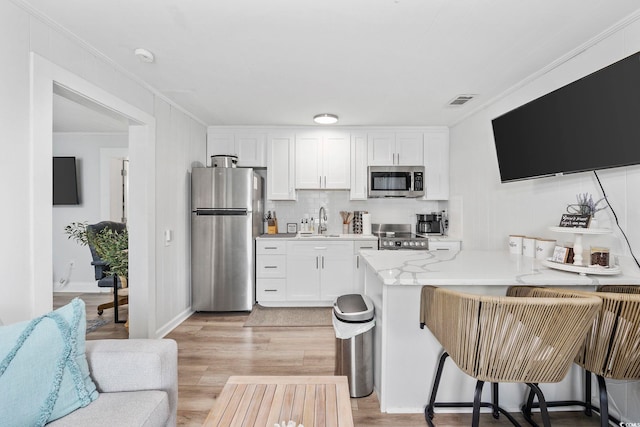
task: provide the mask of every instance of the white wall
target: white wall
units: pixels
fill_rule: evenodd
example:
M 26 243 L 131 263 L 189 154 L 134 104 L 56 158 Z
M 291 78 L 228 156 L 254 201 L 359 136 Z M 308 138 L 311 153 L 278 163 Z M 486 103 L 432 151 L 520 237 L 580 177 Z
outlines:
M 501 184 L 491 128 L 491 119 L 640 50 L 640 22 L 636 22 L 609 36 L 559 67 L 541 76 L 489 106 L 451 129 L 451 190 L 450 214 L 462 221 L 451 221 L 451 234 L 462 236 L 465 248 L 482 249 L 506 249 L 508 234 L 515 234 L 546 237 L 562 240 L 567 238 L 548 231 L 548 226 L 557 225 L 568 204 L 575 202 L 575 194 L 587 192 L 600 199 L 602 194 L 592 173 L 586 173 Z M 636 253 L 640 254 L 640 165 L 599 171 L 604 188 Z M 640 420 L 640 385 L 636 382 L 607 382 L 614 402 L 624 415 L 624 421 Z M 611 247 L 613 253 L 629 254 L 621 235 L 617 230 L 612 235 L 604 237 L 585 236 L 584 245 L 600 244 Z M 615 228 L 610 211 L 597 213 L 600 227 Z M 639 269 L 631 267 L 637 275 Z
M 162 222 L 156 220 L 156 248 L 164 247 L 162 236 L 164 229 L 171 228 L 180 239 L 180 245 L 188 248 L 187 193 L 169 192 L 163 184 L 175 180 L 183 185 L 192 161 L 204 159 L 206 154 L 205 126 L 175 106 L 171 105 L 144 85 L 133 79 L 79 41 L 29 13 L 8 0 L 0 0 L 0 73 L 3 83 L 0 93 L 0 138 L 3 152 L 0 160 L 0 199 L 4 205 L 13 208 L 0 210 L 0 218 L 7 226 L 0 247 L 0 263 L 5 276 L 0 286 L 0 292 L 7 297 L 0 300 L 0 317 L 6 323 L 27 319 L 34 316 L 34 267 L 38 261 L 32 257 L 31 235 L 37 218 L 31 215 L 30 196 L 33 192 L 33 176 L 37 171 L 30 170 L 30 159 L 35 148 L 30 146 L 30 70 L 29 53 L 32 51 L 156 118 L 156 158 L 150 160 L 155 163 L 156 176 L 159 182 L 154 197 L 159 207 L 171 207 L 163 212 Z M 190 303 L 186 297 L 175 300 L 172 295 L 177 292 L 187 296 L 190 286 L 188 272 L 188 253 L 176 250 L 168 253 L 157 251 L 156 258 L 162 258 L 164 273 L 156 275 L 156 283 L 148 284 L 155 287 L 155 331 L 159 334 L 169 329 L 190 311 Z M 35 141 L 44 144 L 48 141 Z
M 101 210 L 101 148 L 124 148 L 128 146 L 128 134 L 53 133 L 53 156 L 75 156 L 78 170 L 78 189 L 80 201 L 79 205 L 65 206 L 53 206 L 53 291 L 76 292 L 100 292 L 95 280 L 94 269 L 90 264 L 92 260 L 88 247 L 77 244 L 74 240 L 70 240 L 64 232 L 64 227 L 73 222 L 84 222 L 93 223 L 110 219 L 103 217 Z M 62 287 L 61 280 L 66 281 Z M 104 293 L 109 290 L 103 289 Z
M 494 249 L 505 247 L 508 234 L 521 234 L 559 238 L 548 230 L 548 226 L 557 225 L 568 204 L 575 202 L 576 193 L 590 192 L 596 199 L 603 196 L 591 172 L 501 184 L 491 126 L 491 119 L 640 50 L 640 22 L 636 21 L 625 28 L 611 35 L 564 64 L 536 79 L 462 122 L 451 129 L 451 189 L 452 199 L 460 201 L 459 206 L 450 205 L 450 212 L 462 217 L 462 224 L 452 223 L 452 232 L 463 235 L 466 248 Z M 640 196 L 637 189 L 640 184 L 640 165 L 598 171 L 607 194 L 636 252 L 640 252 Z M 628 254 L 620 232 L 615 232 L 612 236 L 600 238 L 589 238 L 586 244 L 597 241 L 611 246 L 613 252 Z M 601 226 L 615 228 L 611 210 L 597 213 Z
M 324 205 L 327 216 L 327 230 L 329 234 L 342 233 L 342 222 L 339 211 L 368 211 L 371 215 L 372 223 L 387 223 L 410 224 L 415 227 L 417 213 L 427 213 L 436 212 L 446 207 L 447 203 L 443 202 L 396 198 L 390 199 L 371 199 L 359 201 L 349 201 L 350 192 L 337 190 L 329 191 L 297 190 L 297 201 L 273 201 L 267 200 L 265 211 L 276 211 L 278 220 L 279 232 L 286 233 L 286 223 L 297 223 L 300 230 L 300 221 L 306 213 L 317 221 L 320 207 Z

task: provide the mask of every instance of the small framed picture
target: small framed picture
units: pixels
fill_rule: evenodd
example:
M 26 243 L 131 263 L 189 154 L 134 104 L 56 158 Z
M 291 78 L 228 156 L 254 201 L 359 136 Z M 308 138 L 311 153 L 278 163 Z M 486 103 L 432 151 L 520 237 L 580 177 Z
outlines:
M 573 263 L 573 249 L 561 246 L 555 246 L 551 261 L 561 263 Z
M 287 223 L 287 233 L 293 234 L 297 233 L 297 223 Z

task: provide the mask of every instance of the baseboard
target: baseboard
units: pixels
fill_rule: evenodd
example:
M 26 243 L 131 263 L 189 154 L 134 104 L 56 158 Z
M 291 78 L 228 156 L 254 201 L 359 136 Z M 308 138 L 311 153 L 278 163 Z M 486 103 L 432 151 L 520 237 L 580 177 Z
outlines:
M 160 328 L 156 330 L 155 338 L 163 338 L 179 325 L 185 320 L 192 315 L 195 311 L 190 307 L 180 313 Z
M 111 293 L 111 288 L 101 288 L 97 286 L 97 282 L 70 282 L 62 286 L 58 282 L 54 282 L 52 286 L 53 288 L 53 292 L 60 293 Z

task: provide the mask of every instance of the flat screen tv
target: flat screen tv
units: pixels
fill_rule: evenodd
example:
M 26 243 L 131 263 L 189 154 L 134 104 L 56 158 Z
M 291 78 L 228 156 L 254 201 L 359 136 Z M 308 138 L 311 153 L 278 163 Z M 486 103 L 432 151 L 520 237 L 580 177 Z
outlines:
M 628 57 L 502 115 L 492 120 L 494 138 L 501 178 L 503 182 L 631 165 L 640 163 L 640 51 Z
M 53 205 L 79 205 L 76 165 L 76 157 L 53 157 Z

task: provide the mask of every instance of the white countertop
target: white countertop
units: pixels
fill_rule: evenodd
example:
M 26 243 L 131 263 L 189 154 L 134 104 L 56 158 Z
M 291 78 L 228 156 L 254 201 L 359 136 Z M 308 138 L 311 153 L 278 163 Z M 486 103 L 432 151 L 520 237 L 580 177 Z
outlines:
M 320 235 L 316 234 L 286 234 L 283 233 L 279 234 L 263 234 L 255 239 L 276 239 L 299 240 L 366 240 L 379 240 L 376 236 L 372 235 L 356 234 L 324 234 Z
M 609 276 L 601 275 L 585 275 L 551 269 L 542 265 L 539 260 L 521 255 L 513 255 L 506 251 L 488 251 L 464 250 L 454 253 L 438 251 L 416 251 L 406 250 L 378 251 L 364 250 L 361 254 L 370 267 L 374 270 L 385 285 L 433 285 L 437 286 L 454 285 L 497 285 L 501 286 L 517 284 L 548 285 L 588 285 L 621 284 L 640 284 L 640 272 L 636 266 L 626 258 L 619 257 L 623 274 Z

